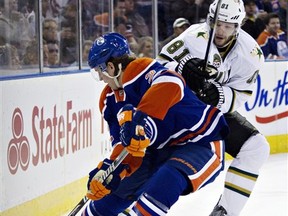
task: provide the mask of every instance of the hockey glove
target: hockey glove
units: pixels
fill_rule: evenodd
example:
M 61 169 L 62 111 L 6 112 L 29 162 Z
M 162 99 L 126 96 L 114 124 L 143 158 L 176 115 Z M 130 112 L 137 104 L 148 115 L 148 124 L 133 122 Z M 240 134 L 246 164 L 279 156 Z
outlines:
M 223 87 L 217 82 L 211 81 L 209 82 L 205 82 L 204 86 L 200 89 L 202 90 L 196 94 L 200 100 L 207 104 L 212 105 L 220 109 L 225 100 L 224 94 L 223 91 Z
M 143 159 L 142 157 L 135 157 L 130 154 L 128 154 L 122 162 L 122 164 L 126 164 L 127 166 L 125 177 L 127 177 L 134 173 L 137 169 L 141 166 Z M 111 160 L 115 160 L 125 147 L 121 144 L 116 144 L 118 145 L 114 146 L 113 151 L 110 157 Z
M 96 168 L 89 173 L 89 179 L 87 185 L 87 187 L 88 191 L 86 195 L 89 199 L 94 200 L 99 200 L 109 194 L 113 191 L 117 189 L 120 183 L 122 178 L 124 178 L 124 177 L 126 173 L 127 165 L 123 164 L 121 164 L 114 170 L 112 174 L 111 174 L 105 179 L 103 183 L 100 182 L 101 177 L 103 174 L 108 168 L 112 163 L 113 161 L 106 158 L 106 159 L 98 164 L 97 168 Z
M 182 59 L 176 68 L 176 71 L 182 75 L 190 89 L 191 89 L 196 92 L 200 89 L 203 82 L 207 79 L 212 79 L 217 77 L 218 72 L 216 68 L 214 66 L 210 65 L 207 66 L 206 70 L 204 70 L 205 65 L 205 61 L 203 59 L 195 58 L 191 57 L 193 56 L 188 55 Z
M 121 112 L 118 116 L 118 120 L 121 127 L 120 130 L 120 139 L 122 143 L 122 145 L 126 147 L 128 152 L 133 156 L 136 157 L 144 157 L 146 148 L 149 146 L 150 142 L 149 138 L 147 138 L 147 137 L 144 130 L 145 123 L 145 119 L 148 118 L 146 114 L 138 110 L 139 111 L 134 111 L 134 107 L 129 104 L 124 106 Z

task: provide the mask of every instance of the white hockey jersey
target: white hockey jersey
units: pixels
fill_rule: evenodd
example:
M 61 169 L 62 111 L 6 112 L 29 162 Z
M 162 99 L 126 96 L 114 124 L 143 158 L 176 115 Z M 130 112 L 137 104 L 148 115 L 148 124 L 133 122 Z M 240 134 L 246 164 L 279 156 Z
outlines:
M 208 64 L 215 66 L 218 70 L 218 74 L 215 80 L 223 86 L 225 100 L 224 104 L 220 108 L 223 113 L 232 112 L 244 104 L 252 94 L 259 71 L 264 61 L 263 53 L 255 40 L 247 33 L 240 29 L 239 35 L 233 48 L 229 52 L 223 60 L 216 46 L 212 43 L 209 54 L 208 60 Z M 187 55 L 191 55 L 198 58 L 203 59 L 205 58 L 205 53 L 207 48 L 209 33 L 209 26 L 205 23 L 199 24 L 191 25 L 187 30 L 164 46 L 157 59 L 160 63 L 172 70 L 176 70 L 175 69 L 181 59 Z

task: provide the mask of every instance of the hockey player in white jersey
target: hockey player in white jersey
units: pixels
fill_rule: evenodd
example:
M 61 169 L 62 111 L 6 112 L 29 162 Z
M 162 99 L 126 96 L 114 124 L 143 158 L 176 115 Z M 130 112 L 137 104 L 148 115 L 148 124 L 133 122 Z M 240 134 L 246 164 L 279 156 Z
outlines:
M 222 0 L 219 11 L 218 17 L 216 17 L 216 24 L 212 26 L 218 0 L 215 0 L 210 6 L 206 23 L 192 25 L 184 32 L 165 46 L 162 49 L 157 59 L 165 66 L 182 74 L 187 84 L 198 96 L 203 101 L 217 107 L 223 112 L 230 128 L 231 132 L 225 140 L 226 152 L 234 157 L 226 175 L 224 190 L 218 202 L 210 216 L 238 216 L 248 200 L 256 182 L 261 167 L 267 159 L 269 155 L 269 145 L 264 136 L 240 114 L 236 110 L 246 102 L 252 94 L 253 90 L 259 70 L 264 61 L 263 55 L 260 48 L 255 40 L 240 28 L 244 17 L 245 17 L 245 12 L 242 0 Z M 208 43 L 209 33 L 213 27 L 215 32 L 214 39 L 211 45 L 208 58 L 208 65 L 204 60 Z

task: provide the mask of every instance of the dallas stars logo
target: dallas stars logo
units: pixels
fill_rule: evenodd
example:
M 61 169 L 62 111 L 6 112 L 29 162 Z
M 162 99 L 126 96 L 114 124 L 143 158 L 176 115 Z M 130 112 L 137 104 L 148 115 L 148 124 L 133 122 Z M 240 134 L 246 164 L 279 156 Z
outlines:
M 258 56 L 259 58 L 260 60 L 261 58 L 261 57 L 263 54 L 261 50 L 258 46 L 255 46 L 250 53 L 251 53 L 252 56 Z
M 198 32 L 197 35 L 197 39 L 199 37 L 203 37 L 205 39 L 209 38 L 208 37 L 207 32 Z

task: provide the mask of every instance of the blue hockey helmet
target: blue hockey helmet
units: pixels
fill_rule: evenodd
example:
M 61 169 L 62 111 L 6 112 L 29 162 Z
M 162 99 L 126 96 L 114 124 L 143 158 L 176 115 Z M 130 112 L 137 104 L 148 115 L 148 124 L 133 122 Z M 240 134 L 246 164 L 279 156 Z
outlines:
M 95 68 L 96 66 L 101 65 L 105 63 L 112 57 L 119 57 L 130 53 L 129 46 L 127 40 L 121 34 L 117 33 L 107 33 L 102 36 L 98 37 L 94 42 L 90 50 L 88 58 L 88 63 L 91 68 Z

